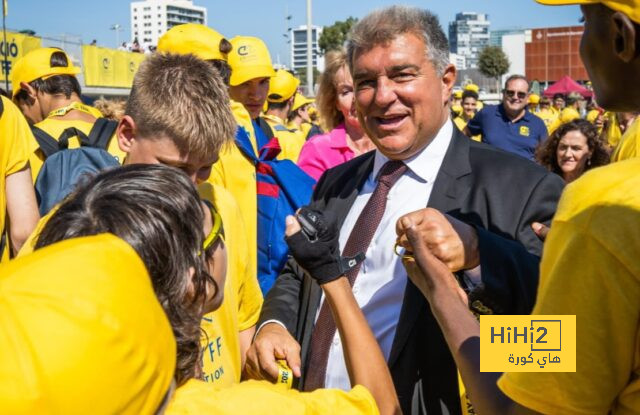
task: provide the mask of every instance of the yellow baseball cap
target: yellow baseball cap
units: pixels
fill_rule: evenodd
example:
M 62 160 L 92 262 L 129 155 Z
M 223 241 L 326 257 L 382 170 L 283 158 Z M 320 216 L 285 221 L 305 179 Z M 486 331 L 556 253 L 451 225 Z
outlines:
M 464 90 L 467 90 L 472 91 L 477 93 L 479 92 L 479 88 L 478 85 L 471 83 L 469 84 L 467 84 L 464 88 Z
M 456 99 L 461 99 L 462 97 L 462 92 L 461 90 L 457 90 L 453 92 L 453 97 Z
M 538 104 L 540 100 L 540 96 L 534 93 L 531 93 L 529 96 L 529 104 L 533 104 L 536 105 Z
M 451 106 L 451 110 L 454 114 L 458 115 L 462 113 L 463 109 L 461 105 L 457 104 Z
M 220 52 L 220 44 L 226 38 L 216 31 L 202 24 L 189 23 L 178 25 L 173 27 L 160 37 L 157 47 L 157 51 L 165 53 L 184 54 L 192 54 L 203 60 L 227 60 L 227 53 Z
M 307 104 L 309 104 L 315 102 L 315 100 L 314 99 L 310 99 L 299 93 L 297 93 L 294 99 L 294 102 L 291 111 L 294 111 L 303 106 Z
M 74 66 L 70 58 L 63 50 L 56 48 L 40 48 L 31 51 L 16 61 L 11 74 L 11 78 L 13 93 L 13 98 L 20 91 L 22 82 L 28 83 L 40 78 L 45 79 L 57 75 L 75 75 L 80 73 L 80 68 Z M 61 52 L 65 54 L 69 65 L 65 67 L 51 67 L 51 55 L 56 52 Z
M 288 71 L 281 69 L 277 70 L 275 76 L 270 81 L 270 85 L 267 100 L 270 102 L 283 102 L 291 98 L 296 92 L 300 82 L 295 76 Z
M 146 269 L 136 252 L 125 242 L 109 234 L 62 241 L 5 264 L 0 271 L 0 392 L 3 413 L 20 414 L 46 413 L 75 414 L 150 414 L 156 412 L 170 388 L 176 361 L 176 344 L 170 324 L 156 297 Z
M 230 40 L 233 47 L 232 51 L 228 54 L 228 62 L 231 67 L 232 71 L 230 79 L 230 85 L 235 86 L 256 78 L 271 77 L 275 76 L 276 72 L 273 68 L 269 52 L 266 46 L 262 40 L 256 37 L 236 36 Z
M 626 15 L 635 22 L 640 23 L 640 0 L 536 0 L 538 3 L 546 5 L 582 5 L 601 4 L 615 11 L 619 11 Z

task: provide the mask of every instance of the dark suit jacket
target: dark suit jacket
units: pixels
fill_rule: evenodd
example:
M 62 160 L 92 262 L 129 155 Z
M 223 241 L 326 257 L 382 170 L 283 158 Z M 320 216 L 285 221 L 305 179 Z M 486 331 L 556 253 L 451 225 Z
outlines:
M 434 184 L 428 205 L 477 226 L 484 290 L 507 313 L 528 314 L 533 307 L 538 278 L 538 267 L 542 244 L 529 227 L 533 221 L 549 223 L 555 211 L 563 186 L 563 181 L 530 161 L 487 145 L 470 140 L 454 127 L 453 136 Z M 388 363 L 403 411 L 407 413 L 460 413 L 457 376 L 454 361 L 426 301 L 415 285 L 408 281 L 397 328 Z M 321 288 L 291 259 L 266 297 L 259 324 L 270 319 L 280 320 L 301 344 L 303 363 L 307 357 L 312 329 L 321 297 Z M 374 151 L 325 172 L 317 184 L 311 205 L 336 221 L 340 227 L 373 167 Z

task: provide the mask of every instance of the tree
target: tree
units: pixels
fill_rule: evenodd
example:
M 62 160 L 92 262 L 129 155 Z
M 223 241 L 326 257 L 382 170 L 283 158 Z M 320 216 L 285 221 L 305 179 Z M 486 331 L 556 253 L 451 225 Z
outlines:
M 484 75 L 491 78 L 495 78 L 497 83 L 497 91 L 500 91 L 500 77 L 508 72 L 510 65 L 509 59 L 500 47 L 496 46 L 488 46 L 481 51 L 478 60 L 478 70 Z
M 302 87 L 306 87 L 307 83 L 306 76 L 307 76 L 306 69 L 305 71 L 304 69 L 299 72 L 296 73 L 296 75 L 300 81 L 300 86 Z M 314 85 L 318 83 L 318 79 L 321 74 L 316 67 L 313 67 L 313 75 Z M 311 95 L 313 94 L 307 91 L 307 95 Z
M 350 17 L 343 21 L 336 21 L 333 25 L 324 27 L 321 35 L 318 41 L 318 45 L 323 53 L 333 50 L 337 50 L 343 47 L 347 37 L 347 35 L 352 26 L 357 22 L 356 18 Z

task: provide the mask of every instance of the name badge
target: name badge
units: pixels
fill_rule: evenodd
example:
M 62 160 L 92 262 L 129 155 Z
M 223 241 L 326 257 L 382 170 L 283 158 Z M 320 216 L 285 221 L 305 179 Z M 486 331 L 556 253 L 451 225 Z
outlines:
M 520 135 L 528 137 L 530 133 L 529 128 L 526 126 L 521 126 L 520 125 L 519 130 Z

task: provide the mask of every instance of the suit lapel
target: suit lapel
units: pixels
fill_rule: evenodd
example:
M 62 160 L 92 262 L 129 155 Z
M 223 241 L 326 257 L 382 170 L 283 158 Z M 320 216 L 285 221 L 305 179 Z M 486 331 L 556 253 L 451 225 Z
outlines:
M 470 190 L 471 167 L 469 161 L 469 139 L 465 136 L 454 126 L 454 132 L 450 143 L 437 176 L 427 205 L 444 213 L 454 212 L 460 209 Z M 393 343 L 388 362 L 390 368 L 395 363 L 407 340 L 422 308 L 427 306 L 426 300 L 413 283 L 408 280 L 401 311 Z

